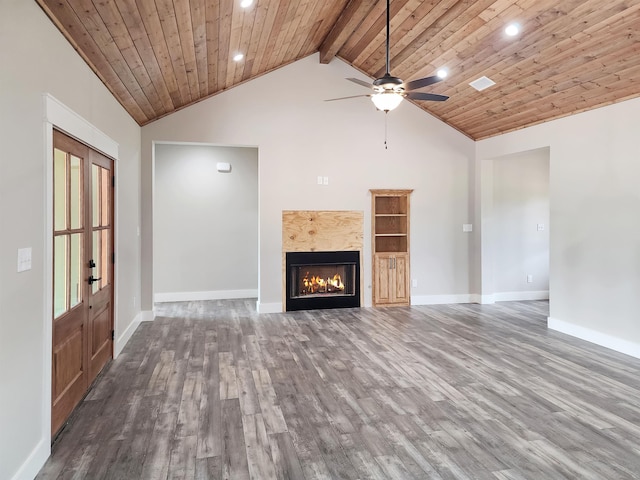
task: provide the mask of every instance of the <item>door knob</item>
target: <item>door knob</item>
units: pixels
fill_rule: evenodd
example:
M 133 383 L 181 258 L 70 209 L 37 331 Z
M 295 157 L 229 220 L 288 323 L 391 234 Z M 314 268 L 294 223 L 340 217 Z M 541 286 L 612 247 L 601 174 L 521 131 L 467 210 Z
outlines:
M 95 278 L 92 276 L 94 275 L 90 275 L 88 279 L 89 286 L 90 285 L 94 284 L 93 283 L 98 281 L 101 280 L 101 277 Z

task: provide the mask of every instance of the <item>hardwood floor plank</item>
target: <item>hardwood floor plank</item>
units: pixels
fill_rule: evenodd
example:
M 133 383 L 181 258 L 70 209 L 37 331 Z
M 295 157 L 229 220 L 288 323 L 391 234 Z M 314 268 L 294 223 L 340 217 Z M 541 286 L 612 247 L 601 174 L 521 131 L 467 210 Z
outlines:
M 167 479 L 171 480 L 189 480 L 194 479 L 196 471 L 196 460 L 197 438 L 194 434 L 193 436 L 179 437 L 175 439 L 171 454 Z
M 242 421 L 249 471 L 252 479 L 276 480 L 276 475 L 271 453 L 271 448 L 262 415 L 258 414 L 242 415 Z
M 219 369 L 218 360 L 217 343 L 208 341 L 212 338 L 208 335 L 205 340 L 203 367 L 203 385 L 200 404 L 199 408 L 197 458 L 202 459 L 220 456 L 222 452 L 221 438 L 219 433 L 222 427 L 221 418 L 221 407 L 219 381 Z M 200 468 L 207 472 L 208 464 L 205 464 Z
M 177 413 L 171 412 L 159 414 L 153 433 L 153 441 L 150 445 L 145 458 L 140 478 L 149 480 L 156 479 L 166 479 L 168 475 L 170 458 L 177 419 Z
M 388 309 L 352 309 L 258 315 L 251 301 L 241 299 L 158 304 L 156 321 L 141 324 L 120 356 L 106 367 L 59 437 L 38 479 L 290 479 L 491 479 L 496 480 L 640 479 L 640 361 L 547 329 L 548 302 L 506 302 L 493 305 L 458 304 Z
M 294 480 L 304 478 L 304 474 L 297 453 L 293 444 L 289 433 L 285 432 L 271 435 L 269 435 L 269 439 L 274 467 L 277 480 Z
M 222 468 L 221 457 L 217 456 L 216 457 L 196 458 L 195 462 L 196 462 L 195 480 L 209 480 L 222 478 Z
M 233 363 L 233 354 L 230 352 L 219 352 L 219 365 L 220 397 L 221 400 L 236 399 L 238 398 L 238 389 L 235 365 Z
M 248 480 L 250 476 L 246 452 L 246 446 L 242 423 L 242 416 L 238 399 L 234 399 L 222 400 L 222 412 L 223 426 L 221 434 L 222 436 L 222 478 L 229 479 Z

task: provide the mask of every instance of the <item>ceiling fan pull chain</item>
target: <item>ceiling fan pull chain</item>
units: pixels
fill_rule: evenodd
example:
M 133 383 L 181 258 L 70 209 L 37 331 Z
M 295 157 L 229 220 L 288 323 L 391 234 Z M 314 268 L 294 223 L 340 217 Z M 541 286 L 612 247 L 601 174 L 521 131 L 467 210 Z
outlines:
M 385 150 L 389 149 L 388 148 L 387 143 L 387 117 L 388 111 L 385 111 L 385 117 L 384 115 L 385 121 L 385 141 L 384 139 Z

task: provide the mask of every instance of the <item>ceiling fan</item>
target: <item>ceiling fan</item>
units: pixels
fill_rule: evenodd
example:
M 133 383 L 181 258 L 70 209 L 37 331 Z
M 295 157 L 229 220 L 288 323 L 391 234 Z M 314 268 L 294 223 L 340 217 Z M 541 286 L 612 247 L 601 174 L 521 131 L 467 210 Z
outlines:
M 418 79 L 405 83 L 401 79 L 390 74 L 390 49 L 389 45 L 390 29 L 390 0 L 387 0 L 386 19 L 386 73 L 371 84 L 356 78 L 348 78 L 348 80 L 374 90 L 374 93 L 366 95 L 360 95 L 330 99 L 325 101 L 331 101 L 362 97 L 370 97 L 378 110 L 384 111 L 385 113 L 396 108 L 401 102 L 403 98 L 427 101 L 445 101 L 450 97 L 442 95 L 412 91 L 437 83 L 445 77 L 437 75 Z

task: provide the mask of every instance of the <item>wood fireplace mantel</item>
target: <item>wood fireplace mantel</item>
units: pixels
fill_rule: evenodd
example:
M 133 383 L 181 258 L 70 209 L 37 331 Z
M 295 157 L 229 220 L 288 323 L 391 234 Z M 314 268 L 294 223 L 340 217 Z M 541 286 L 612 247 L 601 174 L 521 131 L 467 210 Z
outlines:
M 360 251 L 360 304 L 364 306 L 363 291 L 363 260 L 364 211 L 282 211 L 282 284 L 283 310 L 286 310 L 286 252 L 346 251 Z

